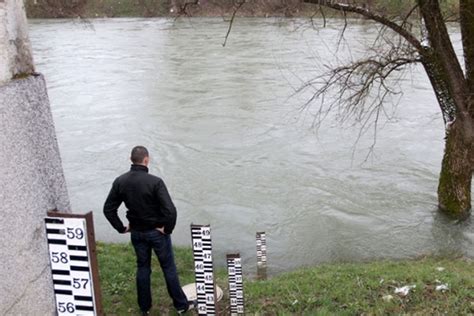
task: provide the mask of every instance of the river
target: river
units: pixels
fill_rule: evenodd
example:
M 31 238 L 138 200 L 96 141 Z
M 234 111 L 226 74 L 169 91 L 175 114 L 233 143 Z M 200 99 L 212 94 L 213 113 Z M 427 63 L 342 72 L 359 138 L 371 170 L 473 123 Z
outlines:
M 392 119 L 381 119 L 374 151 L 369 152 L 375 138 L 371 129 L 358 140 L 360 125 L 351 121 L 341 126 L 330 114 L 318 129 L 313 126 L 315 107 L 302 108 L 309 96 L 306 92 L 295 94 L 295 90 L 322 72 L 322 67 L 362 55 L 365 45 L 375 38 L 378 29 L 371 23 L 355 23 L 346 30 L 344 40 L 337 46 L 342 22 L 331 22 L 326 29 L 313 30 L 307 20 L 237 18 L 225 48 L 223 44 L 228 23 L 218 18 L 148 19 L 95 19 L 90 24 L 69 20 L 30 20 L 30 31 L 37 70 L 45 74 L 69 193 L 74 212 L 94 211 L 97 239 L 120 243 L 129 237 L 115 233 L 102 214 L 102 206 L 114 178 L 129 169 L 129 150 L 138 143 L 147 146 L 151 153 L 150 171 L 164 178 L 178 210 L 178 223 L 172 238 L 177 245 L 190 245 L 190 223 L 211 224 L 214 256 L 218 265 L 223 265 L 225 253 L 240 252 L 247 272 L 254 271 L 256 264 L 255 232 L 264 230 L 267 235 L 269 274 L 303 266 L 336 261 L 356 261 L 387 258 L 407 258 L 430 254 L 459 254 L 474 257 L 474 226 L 471 221 L 460 223 L 447 220 L 436 212 L 436 190 L 444 143 L 443 122 L 429 82 L 421 67 L 411 68 L 399 83 L 404 93 L 396 107 L 387 106 Z M 453 39 L 459 44 L 459 33 L 454 32 Z

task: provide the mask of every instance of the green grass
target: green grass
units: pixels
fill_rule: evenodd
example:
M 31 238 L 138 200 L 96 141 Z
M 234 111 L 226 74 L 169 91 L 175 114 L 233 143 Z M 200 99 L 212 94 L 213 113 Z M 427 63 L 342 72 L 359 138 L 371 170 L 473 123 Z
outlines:
M 463 259 L 448 260 L 448 259 L 424 258 L 419 260 L 394 262 L 386 261 L 367 263 L 345 264 L 335 264 L 303 269 L 278 276 L 268 281 L 262 282 L 246 282 L 245 287 L 247 307 L 248 312 L 272 315 L 297 314 L 301 315 L 328 314 L 346 315 L 363 314 L 401 314 L 405 313 L 425 315 L 429 314 L 446 313 L 454 315 L 465 315 L 474 312 L 474 262 Z M 394 293 L 394 288 L 406 285 L 417 285 L 405 298 Z M 436 280 L 449 284 L 450 291 L 444 292 L 434 290 L 438 284 Z M 393 299 L 387 302 L 382 298 L 387 295 L 391 295 Z M 445 271 L 438 271 L 437 267 L 444 267 Z
M 474 314 L 474 262 L 469 259 L 458 258 L 452 259 L 427 257 L 415 260 L 395 261 L 378 261 L 370 263 L 348 263 L 323 265 L 282 274 L 265 281 L 259 281 L 246 278 L 244 288 L 246 313 L 254 315 L 347 315 L 418 314 L 422 315 L 433 314 L 466 315 Z M 135 258 L 131 244 L 109 244 L 99 243 L 97 248 L 100 271 L 103 304 L 106 315 L 138 315 L 135 288 Z M 174 315 L 175 313 L 166 291 L 163 278 L 155 257 L 153 263 L 152 284 L 154 303 L 151 315 Z M 182 285 L 194 282 L 192 250 L 185 248 L 175 248 L 175 256 Z M 216 273 L 216 282 L 224 290 L 224 297 L 218 307 L 228 315 L 227 277 L 225 271 L 221 269 Z M 395 288 L 407 285 L 417 285 L 405 298 L 394 293 Z M 448 284 L 450 290 L 443 292 L 434 290 L 439 281 Z M 392 299 L 387 301 L 382 298 L 390 294 Z M 438 267 L 443 267 L 444 271 L 438 271 Z
M 110 244 L 98 243 L 97 248 L 102 294 L 102 301 L 104 310 L 107 315 L 138 315 L 139 311 L 136 298 L 135 275 L 136 266 L 135 259 L 135 255 L 131 244 Z M 167 293 L 164 279 L 155 255 L 152 260 L 152 290 L 153 304 L 152 315 L 166 315 L 174 313 L 172 302 Z M 193 263 L 192 250 L 185 248 L 175 248 L 175 258 L 181 283 L 183 285 L 194 282 Z

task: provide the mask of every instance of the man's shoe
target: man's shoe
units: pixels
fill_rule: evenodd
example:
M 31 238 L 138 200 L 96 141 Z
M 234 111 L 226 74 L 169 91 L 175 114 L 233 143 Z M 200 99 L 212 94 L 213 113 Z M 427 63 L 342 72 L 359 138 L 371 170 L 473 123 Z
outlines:
M 187 309 L 181 309 L 176 312 L 179 314 L 185 314 L 187 312 L 197 308 L 198 304 L 197 300 L 193 300 L 195 301 L 188 301 L 188 305 Z
M 148 311 L 141 311 L 141 315 L 144 316 L 150 315 L 150 312 Z

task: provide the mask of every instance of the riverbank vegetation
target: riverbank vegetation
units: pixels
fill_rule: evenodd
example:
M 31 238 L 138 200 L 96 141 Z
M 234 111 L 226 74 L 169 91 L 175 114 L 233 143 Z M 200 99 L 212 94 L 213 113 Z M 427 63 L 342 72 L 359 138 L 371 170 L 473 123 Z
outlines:
M 67 18 L 80 16 L 85 18 L 108 17 L 134 17 L 199 16 L 230 16 L 236 11 L 237 16 L 260 17 L 310 17 L 314 15 L 319 16 L 323 14 L 330 16 L 341 14 L 330 10 L 325 13 L 312 5 L 306 4 L 301 0 L 203 0 L 199 1 L 193 0 L 79 0 L 72 1 L 64 0 L 25 0 L 27 14 L 29 18 Z M 367 8 L 372 8 L 391 16 L 406 12 L 412 8 L 415 0 L 360 0 L 355 2 Z M 443 10 L 450 16 L 455 16 L 458 11 L 458 1 L 452 0 L 442 1 Z
M 466 315 L 474 313 L 474 263 L 471 259 L 453 258 L 422 257 L 415 260 L 387 261 L 378 261 L 367 263 L 339 263 L 303 268 L 293 272 L 284 273 L 264 281 L 255 280 L 244 276 L 245 309 L 247 314 L 258 315 L 322 315 L 387 314 L 439 314 Z M 104 309 L 106 315 L 138 315 L 135 290 L 135 257 L 131 244 L 109 244 L 99 243 L 97 247 Z M 153 258 L 152 282 L 154 305 L 150 315 L 166 315 L 174 313 L 156 258 Z M 186 248 L 175 248 L 175 255 L 182 285 L 194 282 L 192 250 Z M 227 277 L 224 269 L 219 269 L 216 274 L 216 283 L 224 290 L 224 296 L 218 306 L 227 315 L 229 308 L 228 304 Z M 409 293 L 394 293 L 398 290 Z

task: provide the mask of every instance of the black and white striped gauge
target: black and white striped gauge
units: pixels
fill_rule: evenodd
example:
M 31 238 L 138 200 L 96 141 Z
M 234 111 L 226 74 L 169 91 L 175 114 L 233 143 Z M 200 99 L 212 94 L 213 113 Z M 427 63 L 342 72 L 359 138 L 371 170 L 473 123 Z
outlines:
M 93 232 L 92 212 L 84 215 L 70 214 L 62 214 L 55 212 L 48 212 L 48 217 L 45 218 L 46 229 L 54 291 L 56 303 L 57 315 L 98 315 L 102 314 L 100 300 L 100 291 L 98 281 L 97 261 L 95 255 L 95 240 Z
M 228 277 L 229 283 L 230 310 L 231 315 L 244 315 L 244 306 L 243 287 L 242 268 L 242 264 L 240 254 L 227 254 L 226 258 L 227 258 Z
M 257 267 L 262 268 L 266 268 L 267 264 L 267 256 L 266 237 L 265 232 L 257 232 L 256 235 L 257 256 Z
M 193 225 L 192 223 L 191 228 L 192 244 L 194 260 L 196 293 L 198 304 L 197 310 L 199 315 L 217 315 L 217 300 L 214 280 L 213 269 L 212 247 L 211 234 L 211 229 L 209 225 Z

